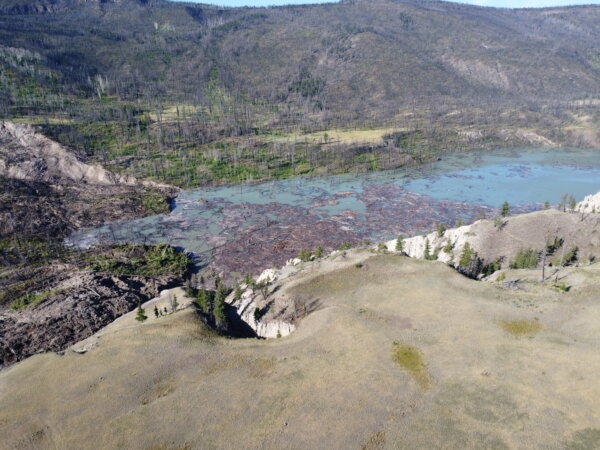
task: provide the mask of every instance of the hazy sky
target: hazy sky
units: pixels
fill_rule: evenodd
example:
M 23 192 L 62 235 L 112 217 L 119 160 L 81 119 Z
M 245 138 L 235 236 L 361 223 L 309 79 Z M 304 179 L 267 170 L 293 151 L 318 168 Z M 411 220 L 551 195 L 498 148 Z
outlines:
M 557 6 L 580 4 L 600 4 L 600 0 L 517 0 L 464 0 L 460 3 L 468 3 L 485 6 L 506 7 L 514 8 L 523 7 L 534 7 Z M 196 1 L 200 3 L 215 4 L 232 7 L 239 6 L 267 6 L 291 4 L 299 4 L 322 3 L 322 0 L 185 0 L 188 1 Z

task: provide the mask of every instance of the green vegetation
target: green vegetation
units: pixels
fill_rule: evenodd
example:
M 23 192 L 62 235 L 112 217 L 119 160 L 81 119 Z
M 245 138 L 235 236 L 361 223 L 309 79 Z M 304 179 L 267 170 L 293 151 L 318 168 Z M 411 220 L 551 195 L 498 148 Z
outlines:
M 503 272 L 501 274 L 500 273 L 496 279 L 497 282 L 501 282 L 506 280 L 506 274 L 507 273 Z
M 153 193 L 149 193 L 142 196 L 142 205 L 147 214 L 168 214 L 170 211 L 170 207 L 168 201 L 162 195 Z
M 301 261 L 305 261 L 306 262 L 311 260 L 312 255 L 311 251 L 306 249 L 303 249 L 299 252 L 298 257 Z
M 404 240 L 403 236 L 399 236 L 396 240 L 395 250 L 398 252 L 400 252 L 404 251 Z
M 555 282 L 554 284 L 553 282 L 553 287 L 557 289 L 562 292 L 567 292 L 570 290 L 570 286 L 563 282 L 557 283 L 559 282 Z
M 541 330 L 541 325 L 535 320 L 520 320 L 512 321 L 506 320 L 500 322 L 501 328 L 508 333 L 516 337 L 527 336 L 535 334 Z
M 501 209 L 500 213 L 502 217 L 507 217 L 510 213 L 510 208 L 509 203 L 505 201 L 502 206 Z
M 422 389 L 428 389 L 432 386 L 432 381 L 425 364 L 422 353 L 418 348 L 396 342 L 392 343 L 392 359 L 404 369 L 406 370 Z
M 430 239 L 426 239 L 425 242 L 424 246 L 423 259 L 428 260 L 432 260 L 431 247 L 429 240 Z
M 510 263 L 509 266 L 513 269 L 532 269 L 537 267 L 539 258 L 539 251 L 535 250 L 531 248 L 521 249 Z
M 142 322 L 146 320 L 147 320 L 148 317 L 145 315 L 145 311 L 142 307 L 141 304 L 138 304 L 138 306 L 135 319 L 138 321 Z
M 189 270 L 191 262 L 190 258 L 184 253 L 164 244 L 159 245 L 122 245 L 101 254 L 93 254 L 87 257 L 89 263 L 88 270 L 119 275 L 133 275 L 157 277 L 164 275 L 174 275 L 182 278 Z
M 214 299 L 213 308 L 213 316 L 217 327 L 222 327 L 226 325 L 228 321 L 228 318 L 226 312 L 225 300 L 227 295 L 227 291 L 222 282 L 219 281 L 217 287 Z
M 441 238 L 446 230 L 446 228 L 444 224 L 439 224 L 437 228 L 437 236 Z
M 50 296 L 56 293 L 56 290 L 48 290 L 40 292 L 31 294 L 25 295 L 15 300 L 10 304 L 10 308 L 14 310 L 20 310 L 25 309 L 30 307 L 34 307 L 38 305 L 45 300 Z
M 459 262 L 459 266 L 463 267 L 467 267 L 472 260 L 476 257 L 476 253 L 472 248 L 468 242 L 466 242 L 463 248 Z
M 344 243 L 338 247 L 338 250 L 341 251 L 350 250 L 352 247 L 353 246 L 349 243 Z

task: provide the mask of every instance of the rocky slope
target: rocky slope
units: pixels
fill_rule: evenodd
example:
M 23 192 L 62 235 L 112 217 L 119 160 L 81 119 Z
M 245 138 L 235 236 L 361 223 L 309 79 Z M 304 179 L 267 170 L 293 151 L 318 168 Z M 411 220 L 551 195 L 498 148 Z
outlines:
M 39 306 L 23 311 L 16 311 L 9 309 L 0 312 L 0 368 L 14 363 L 37 353 L 62 351 L 69 346 L 86 338 L 124 314 L 132 310 L 138 305 L 158 295 L 161 290 L 181 284 L 182 280 L 175 276 L 162 276 L 157 278 L 133 276 L 118 276 L 85 272 L 78 272 L 76 267 L 65 266 L 59 269 L 65 277 L 48 291 L 48 295 Z
M 168 246 L 123 245 L 99 247 L 83 252 L 73 252 L 62 257 L 69 263 L 55 262 L 51 264 L 32 266 L 27 265 L 11 271 L 0 272 L 5 285 L 0 293 L 0 367 L 11 364 L 34 354 L 47 351 L 61 351 L 72 344 L 86 338 L 142 303 L 158 295 L 161 290 L 183 284 L 189 273 L 190 259 L 185 255 Z
M 548 255 L 548 263 L 560 264 L 561 256 L 576 247 L 578 261 L 585 262 L 600 257 L 600 214 L 584 214 L 576 210 L 572 212 L 565 212 L 554 210 L 541 211 L 493 220 L 480 220 L 470 225 L 446 230 L 442 233 L 434 232 L 424 235 L 403 239 L 402 252 L 414 258 L 434 259 L 458 267 L 467 242 L 484 264 L 498 263 L 498 268 L 507 268 L 520 251 L 531 248 L 540 253 L 550 243 L 557 239 L 561 241 L 561 245 Z M 577 208 L 584 209 L 584 205 L 592 205 L 597 195 L 586 198 Z M 397 239 L 386 242 L 387 251 L 396 251 Z

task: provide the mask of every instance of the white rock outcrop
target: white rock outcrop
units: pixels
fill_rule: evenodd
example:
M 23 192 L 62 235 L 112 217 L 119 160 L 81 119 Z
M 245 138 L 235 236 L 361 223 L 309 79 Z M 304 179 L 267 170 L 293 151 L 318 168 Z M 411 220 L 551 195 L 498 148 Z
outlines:
M 437 254 L 437 260 L 441 261 L 447 264 L 453 263 L 457 263 L 464 247 L 467 242 L 472 246 L 476 236 L 472 231 L 473 224 L 447 230 L 440 236 L 435 232 L 424 235 L 407 238 L 403 239 L 403 252 L 407 255 L 413 258 L 424 258 L 427 242 L 429 242 L 429 247 L 430 255 Z M 387 251 L 396 252 L 397 239 L 386 242 Z
M 280 275 L 280 271 L 276 269 L 271 268 L 263 271 L 257 279 L 257 283 L 269 283 L 273 282 L 278 279 L 279 275 Z
M 271 317 L 269 313 L 257 321 L 255 317 L 255 311 L 258 306 L 259 294 L 251 289 L 246 289 L 238 302 L 233 302 L 233 297 L 229 297 L 227 300 L 228 303 L 235 307 L 240 318 L 254 330 L 257 336 L 265 338 L 273 338 L 284 337 L 295 331 L 296 327 L 293 323 L 275 317 Z
M 575 208 L 575 211 L 583 213 L 600 213 L 600 191 L 598 193 L 586 196 L 581 202 L 579 202 Z

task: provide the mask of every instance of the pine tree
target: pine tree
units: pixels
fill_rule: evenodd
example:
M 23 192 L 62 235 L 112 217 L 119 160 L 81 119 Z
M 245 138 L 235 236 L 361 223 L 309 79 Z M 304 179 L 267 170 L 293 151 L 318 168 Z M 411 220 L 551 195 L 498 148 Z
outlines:
M 160 314 L 157 306 L 155 304 L 154 310 L 154 314 L 156 318 L 158 318 Z
M 171 297 L 171 308 L 173 312 L 176 311 L 179 305 L 179 303 L 176 295 L 173 295 L 172 299 Z
M 210 298 L 208 292 L 203 289 L 198 292 L 198 296 L 197 297 L 196 302 L 201 311 L 205 314 L 209 314 L 210 312 Z
M 431 255 L 430 253 L 431 251 L 429 239 L 426 239 L 425 243 L 425 247 L 424 251 L 423 258 L 427 260 L 431 259 Z
M 505 201 L 502 206 L 501 211 L 500 213 L 502 217 L 507 217 L 510 213 L 510 207 L 508 202 L 506 201 Z
M 322 247 L 318 246 L 315 251 L 314 255 L 316 259 L 318 259 L 322 257 L 323 253 L 323 251 Z
M 437 228 L 437 233 L 438 237 L 442 237 L 446 229 L 444 225 L 445 224 L 439 224 Z
M 404 249 L 404 240 L 402 236 L 399 236 L 396 241 L 396 243 L 395 250 L 398 252 L 402 252 Z
M 474 255 L 474 251 L 473 250 L 468 242 L 466 242 L 463 248 L 460 259 L 459 264 L 459 266 L 463 267 L 467 267 L 472 259 Z
M 146 317 L 145 312 L 141 305 L 141 303 L 139 303 L 136 315 L 136 320 L 142 322 L 146 320 L 147 320 L 147 315 Z
M 225 300 L 226 296 L 226 290 L 222 283 L 219 282 L 215 296 L 213 307 L 213 316 L 218 327 L 226 324 L 227 320 Z
M 234 294 L 234 302 L 236 302 L 240 300 L 243 294 L 243 291 L 240 285 L 238 284 L 236 287 Z

